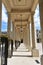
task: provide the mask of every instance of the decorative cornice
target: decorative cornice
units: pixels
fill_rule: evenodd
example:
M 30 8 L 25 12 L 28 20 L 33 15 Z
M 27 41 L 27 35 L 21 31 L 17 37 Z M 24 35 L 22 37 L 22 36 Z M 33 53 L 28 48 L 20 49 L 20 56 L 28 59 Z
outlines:
M 30 14 L 31 10 L 32 9 L 11 9 L 11 13 L 22 13 L 29 12 Z
M 20 20 L 16 19 L 15 18 L 15 22 L 20 22 L 21 20 L 19 19 Z M 28 21 L 28 19 L 23 20 L 22 19 L 22 23 L 24 21 Z

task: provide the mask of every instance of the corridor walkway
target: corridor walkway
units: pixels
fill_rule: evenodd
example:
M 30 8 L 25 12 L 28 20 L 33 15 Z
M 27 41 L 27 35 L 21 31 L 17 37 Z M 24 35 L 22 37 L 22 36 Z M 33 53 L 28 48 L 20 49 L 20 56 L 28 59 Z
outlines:
M 40 63 L 39 64 L 35 61 L 36 60 L 36 58 L 33 58 L 33 57 L 31 58 L 31 57 L 12 57 L 11 59 L 8 60 L 8 65 L 40 65 Z M 38 58 L 37 58 L 38 59 Z
M 28 51 L 28 48 L 27 50 L 24 44 L 25 43 L 21 43 L 17 50 L 18 51 L 22 51 L 20 52 L 24 51 Z
M 14 56 L 19 56 L 17 55 L 21 56 L 19 55 L 24 56 L 31 56 L 31 50 L 30 53 L 26 47 L 25 47 L 24 43 L 21 43 L 17 50 L 14 52 L 13 53 Z
M 19 48 L 18 46 L 17 52 L 13 52 L 13 57 L 8 59 L 8 65 L 39 65 L 41 64 L 36 62 L 35 60 L 38 60 L 40 62 L 40 60 L 37 56 L 36 58 L 34 57 L 27 57 L 32 54 L 30 53 L 32 52 L 28 52 L 28 48 L 27 50 L 24 44 L 21 44 Z M 21 49 L 21 53 L 20 51 Z M 15 55 L 16 55 L 16 56 L 15 57 Z

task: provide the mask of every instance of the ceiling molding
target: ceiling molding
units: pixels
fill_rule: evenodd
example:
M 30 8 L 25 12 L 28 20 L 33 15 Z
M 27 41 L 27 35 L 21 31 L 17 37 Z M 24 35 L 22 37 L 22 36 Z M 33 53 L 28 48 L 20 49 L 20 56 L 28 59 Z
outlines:
M 26 6 L 26 2 L 28 1 L 24 0 L 13 0 L 13 3 L 15 3 L 14 6 Z M 21 3 L 22 3 L 22 4 L 21 5 Z
M 20 18 L 19 20 L 17 19 L 16 19 L 15 18 L 15 22 L 21 22 Z M 23 20 L 22 19 L 22 23 L 24 21 L 24 22 L 29 20 L 27 19 Z
M 31 11 L 35 11 L 37 5 L 39 1 L 38 0 L 34 0 L 33 7 L 32 5 Z
M 9 11 L 10 13 L 11 9 L 7 0 L 2 0 L 2 2 L 5 6 L 7 10 L 8 13 Z
M 22 13 L 29 12 L 30 14 L 31 10 L 32 9 L 11 9 L 11 13 Z
M 27 24 L 22 24 L 22 26 L 27 26 Z M 20 23 L 19 25 L 15 25 L 18 27 L 20 26 L 21 27 Z

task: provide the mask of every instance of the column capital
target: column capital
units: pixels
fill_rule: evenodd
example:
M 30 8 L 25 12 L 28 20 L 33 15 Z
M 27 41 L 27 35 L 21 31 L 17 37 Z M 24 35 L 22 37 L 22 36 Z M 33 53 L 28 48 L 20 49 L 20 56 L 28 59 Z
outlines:
M 7 12 L 8 16 L 8 18 L 11 17 L 11 13 L 9 12 Z
M 10 16 L 12 14 L 8 12 L 8 16 Z
M 30 23 L 30 20 L 28 18 L 27 23 Z
M 27 22 L 27 28 L 29 28 L 29 24 L 31 23 Z
M 34 15 L 35 13 L 35 11 L 33 11 L 32 10 L 31 15 Z
M 11 12 L 6 12 L 9 14 L 11 14 Z
M 32 12 L 31 15 L 31 21 L 33 25 L 34 23 L 34 19 L 33 15 L 34 17 L 34 12 Z
M 12 14 L 8 13 L 8 22 L 11 22 L 11 15 Z

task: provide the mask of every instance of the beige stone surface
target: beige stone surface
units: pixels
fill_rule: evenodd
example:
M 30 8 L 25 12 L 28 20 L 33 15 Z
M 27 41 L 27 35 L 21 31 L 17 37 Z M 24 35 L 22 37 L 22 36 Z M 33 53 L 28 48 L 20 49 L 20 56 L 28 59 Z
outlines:
M 39 58 L 35 58 L 29 57 L 11 57 L 13 58 L 9 58 L 8 61 L 8 65 L 39 65 L 41 64 L 37 64 L 35 61 L 36 59 L 40 59 Z
M 35 57 L 39 57 L 39 50 L 37 49 L 32 49 L 32 56 Z
M 8 58 L 8 65 L 42 65 L 40 63 L 38 64 L 34 61 L 37 60 L 40 62 L 40 57 L 25 57 L 27 56 L 31 56 L 31 52 L 26 52 L 27 50 L 25 46 L 23 45 L 25 44 L 21 44 L 19 48 L 18 47 L 18 51 L 14 52 L 13 53 L 13 57 L 12 58 Z M 20 51 L 21 49 L 21 53 Z M 15 57 L 15 55 L 16 55 L 16 56 Z M 23 56 L 24 56 L 24 57 L 23 58 Z
M 41 65 L 43 65 L 43 54 L 41 57 Z

